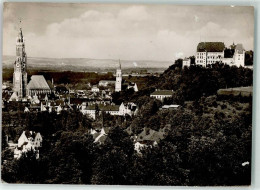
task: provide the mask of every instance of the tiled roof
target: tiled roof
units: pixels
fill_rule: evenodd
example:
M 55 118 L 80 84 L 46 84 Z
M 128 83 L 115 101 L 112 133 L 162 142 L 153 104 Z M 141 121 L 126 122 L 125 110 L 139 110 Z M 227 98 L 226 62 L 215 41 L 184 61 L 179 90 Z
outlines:
M 107 105 L 103 106 L 105 105 L 100 105 L 99 108 L 101 111 L 119 111 L 119 105 Z
M 98 104 L 98 109 L 101 111 L 119 111 L 119 107 L 121 106 L 117 105 L 108 105 L 100 104 L 99 106 Z M 86 110 L 94 110 L 96 109 L 96 105 L 88 105 L 86 108 Z
M 235 49 L 237 50 L 239 54 L 242 54 L 244 49 L 242 44 L 237 44 Z
M 211 52 L 223 52 L 225 48 L 225 46 L 223 42 L 200 42 L 197 47 L 197 52 L 206 52 L 204 51 Z
M 173 93 L 173 91 L 171 90 L 156 90 L 158 91 L 154 91 L 151 95 L 172 95 Z
M 106 136 L 108 135 L 105 135 L 101 136 L 98 140 L 99 143 L 104 144 L 108 137 Z
M 93 134 L 93 138 L 96 139 L 100 134 L 100 132 L 95 133 Z
M 158 142 L 162 139 L 164 138 L 164 133 L 162 131 L 158 131 L 160 132 L 147 128 L 144 128 L 142 132 L 138 135 L 137 140 L 137 141 L 141 142 L 139 141 L 154 141 Z
M 50 90 L 50 88 L 43 75 L 33 75 L 32 74 L 31 79 L 27 87 L 29 88 L 27 89 L 39 89 L 46 90 Z
M 81 105 L 82 103 L 87 101 L 87 99 L 81 98 L 70 98 L 70 104 L 77 105 Z

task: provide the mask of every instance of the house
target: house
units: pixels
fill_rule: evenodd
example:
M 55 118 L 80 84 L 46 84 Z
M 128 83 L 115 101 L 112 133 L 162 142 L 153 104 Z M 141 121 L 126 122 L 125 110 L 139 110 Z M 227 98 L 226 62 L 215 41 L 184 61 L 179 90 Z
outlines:
M 104 104 L 101 104 L 97 107 L 99 107 L 100 112 L 104 112 L 109 114 L 112 115 L 121 115 L 122 113 L 121 109 L 120 111 L 120 107 L 119 105 L 109 104 L 108 105 Z
M 96 119 L 96 113 L 102 114 L 100 113 L 103 112 L 107 113 L 111 115 L 119 115 L 119 107 L 121 107 L 117 105 L 113 105 L 99 104 L 100 105 L 94 104 L 86 105 L 86 103 L 83 103 L 81 107 L 81 109 L 80 111 L 84 114 L 88 114 L 91 118 Z
M 155 98 L 159 100 L 163 101 L 163 99 L 172 97 L 173 95 L 173 90 L 159 90 L 155 89 L 157 90 L 155 91 L 149 96 Z
M 109 85 L 113 86 L 112 85 L 114 86 L 116 82 L 115 81 L 107 80 L 103 80 L 99 81 L 99 84 L 97 85 L 107 87 Z
M 61 99 L 56 99 L 58 100 L 49 100 L 41 101 L 40 106 L 40 111 L 56 112 L 58 115 L 63 110 L 68 111 L 66 110 L 71 110 L 73 109 L 70 104 L 66 101 Z
M 122 102 L 119 108 L 119 115 L 123 116 L 127 115 L 132 116 L 137 114 L 138 108 L 136 104 L 132 102 L 124 103 Z
M 191 62 L 190 58 L 184 58 L 183 61 L 182 68 L 186 67 L 190 67 Z
M 132 83 L 130 82 L 127 87 L 127 89 L 134 89 L 135 92 L 138 92 L 138 88 L 136 83 Z
M 157 145 L 160 141 L 160 140 L 164 139 L 165 132 L 165 128 L 161 129 L 158 131 L 153 130 L 145 127 L 141 133 L 136 136 L 135 137 L 135 141 L 134 148 L 139 154 L 140 152 L 140 150 L 145 147 L 152 147 Z
M 93 104 L 91 105 L 86 105 L 86 102 L 83 102 L 81 106 L 81 107 L 80 111 L 85 115 L 89 115 L 91 118 L 95 120 L 96 118 L 96 116 L 97 106 Z
M 17 146 L 14 151 L 14 157 L 15 159 L 19 159 L 22 155 L 22 153 L 25 153 L 32 150 L 33 151 L 36 153 L 36 159 L 40 158 L 39 157 L 39 148 L 42 147 L 42 141 L 43 141 L 42 137 L 40 133 L 38 133 L 31 131 L 23 131 L 23 132 L 20 137 L 19 137 Z
M 109 128 L 105 128 L 103 127 L 100 129 L 92 129 L 91 128 L 90 133 L 93 137 L 94 141 L 94 143 L 100 144 L 104 144 L 108 137 L 107 138 L 108 131 L 109 133 Z
M 128 115 L 131 116 L 136 114 L 138 110 L 137 105 L 131 102 L 127 103 L 121 103 L 121 105 L 107 104 L 102 103 L 100 104 L 91 104 L 87 105 L 85 101 L 84 103 L 82 103 L 80 111 L 85 115 L 86 114 L 88 114 L 92 119 L 96 119 L 96 115 L 97 113 L 100 114 L 103 112 L 111 115 L 124 116 Z
M 13 92 L 13 93 L 9 99 L 8 101 L 18 101 L 19 99 L 17 93 L 18 92 Z
M 92 92 L 99 92 L 100 90 L 99 89 L 95 84 L 91 89 Z

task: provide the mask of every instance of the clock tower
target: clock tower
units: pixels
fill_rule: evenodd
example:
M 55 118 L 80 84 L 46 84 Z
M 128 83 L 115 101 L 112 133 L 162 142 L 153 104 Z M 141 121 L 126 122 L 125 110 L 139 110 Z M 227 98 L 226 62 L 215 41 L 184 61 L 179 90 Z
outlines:
M 16 40 L 16 59 L 14 63 L 13 83 L 13 93 L 14 91 L 17 95 L 19 99 L 26 97 L 27 79 L 27 57 L 25 51 L 25 47 L 24 38 L 22 32 L 22 30 L 21 27 Z

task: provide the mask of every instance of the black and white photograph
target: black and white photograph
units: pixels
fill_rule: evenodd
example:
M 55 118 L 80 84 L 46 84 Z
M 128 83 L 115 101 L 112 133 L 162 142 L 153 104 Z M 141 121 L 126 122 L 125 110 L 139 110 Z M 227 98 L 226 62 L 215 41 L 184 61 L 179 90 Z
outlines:
M 1 182 L 11 184 L 58 184 L 103 185 L 166 186 L 250 186 L 252 165 L 252 127 L 254 51 L 254 6 L 180 5 L 168 4 L 68 3 L 5 2 L 3 6 L 2 45 L 2 101 L 1 156 Z

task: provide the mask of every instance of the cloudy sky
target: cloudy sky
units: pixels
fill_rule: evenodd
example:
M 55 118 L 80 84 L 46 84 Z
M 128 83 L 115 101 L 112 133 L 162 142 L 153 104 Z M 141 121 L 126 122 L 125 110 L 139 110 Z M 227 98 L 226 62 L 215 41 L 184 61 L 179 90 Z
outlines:
M 3 39 L 3 55 L 15 55 L 15 42 L 20 26 L 19 19 L 23 20 L 21 24 L 26 42 L 26 52 L 29 57 L 77 58 L 119 59 L 138 60 L 162 60 L 169 61 L 181 57 L 189 56 L 195 54 L 197 44 L 201 41 L 219 41 L 224 42 L 227 47 L 233 43 L 242 43 L 246 50 L 253 50 L 254 26 L 254 16 L 253 7 L 209 6 L 182 6 L 166 5 L 96 4 L 66 4 L 44 3 L 5 3 L 4 8 Z

